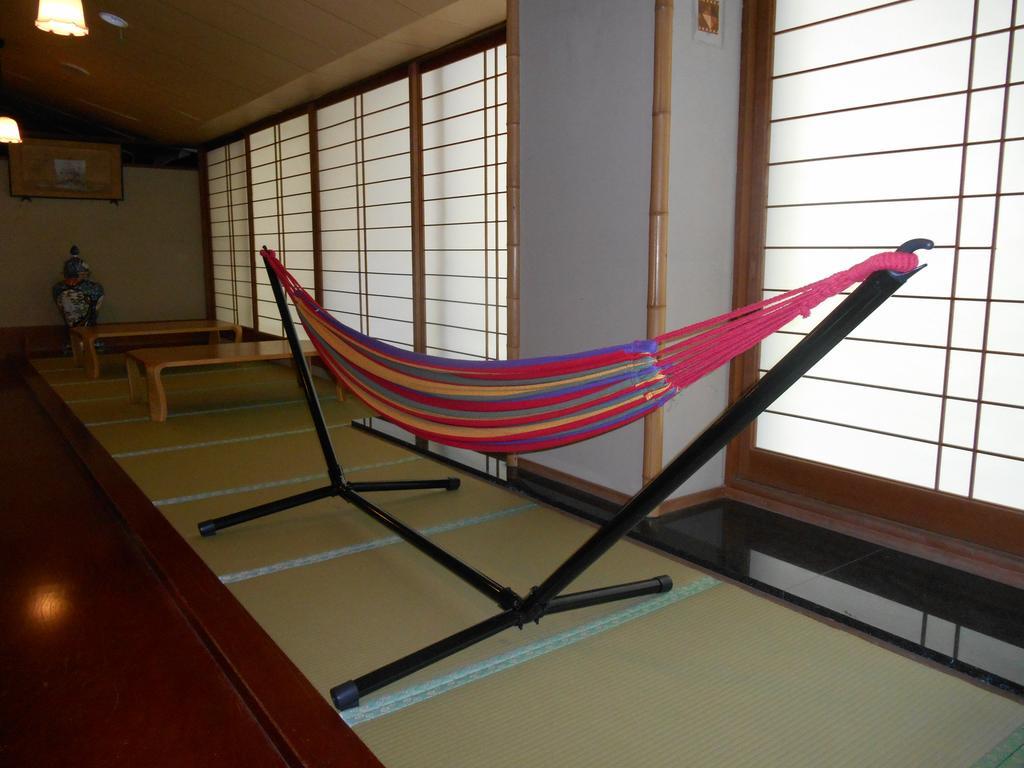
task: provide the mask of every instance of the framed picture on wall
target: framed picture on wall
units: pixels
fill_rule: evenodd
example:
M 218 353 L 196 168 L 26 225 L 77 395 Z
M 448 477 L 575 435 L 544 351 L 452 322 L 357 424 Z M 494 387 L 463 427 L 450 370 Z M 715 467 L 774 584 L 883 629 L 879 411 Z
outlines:
M 27 139 L 22 143 L 9 145 L 10 159 L 10 195 L 17 197 L 38 197 L 80 199 L 123 200 L 123 174 L 120 145 L 112 144 Z

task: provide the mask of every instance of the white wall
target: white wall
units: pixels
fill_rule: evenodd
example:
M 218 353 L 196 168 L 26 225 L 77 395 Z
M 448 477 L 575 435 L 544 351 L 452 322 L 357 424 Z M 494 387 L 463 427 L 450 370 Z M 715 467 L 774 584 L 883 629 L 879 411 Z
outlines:
M 124 200 L 117 205 L 104 201 L 33 198 L 30 202 L 9 196 L 8 158 L 0 158 L 0 261 L 3 265 L 5 300 L 0 303 L 0 327 L 62 325 L 62 319 L 51 298 L 51 288 L 60 278 L 71 244 L 77 244 L 92 271 L 92 278 L 103 285 L 106 295 L 100 311 L 100 322 L 194 318 L 205 316 L 205 301 L 198 176 L 196 171 L 125 167 L 124 172 Z
M 673 102 L 671 158 L 667 327 L 673 329 L 728 311 L 731 307 L 733 269 L 736 155 L 738 123 L 741 0 L 721 0 L 723 33 L 720 49 L 695 40 L 695 2 L 676 0 L 673 55 Z M 725 408 L 728 397 L 727 366 L 685 390 L 666 408 L 664 452 L 666 463 Z M 679 490 L 680 495 L 722 485 L 724 474 L 724 452 L 720 453 Z
M 522 353 L 523 357 L 577 351 L 643 337 L 645 333 L 654 20 L 654 0 L 520 0 L 522 158 L 521 249 Z M 725 0 L 725 45 L 718 49 L 692 41 L 693 7 L 685 0 L 675 4 L 672 159 L 669 255 L 669 326 L 681 325 L 726 310 L 731 296 L 732 231 L 739 51 L 739 2 Z M 539 463 L 624 492 L 636 492 L 641 482 L 642 425 L 638 423 L 606 436 L 530 457 Z M 670 457 L 723 408 L 726 394 L 724 373 L 678 397 L 666 418 L 666 457 Z M 689 492 L 721 484 L 723 463 L 719 458 L 680 492 Z
M 643 337 L 645 332 L 646 256 L 651 129 L 651 72 L 653 57 L 654 0 L 520 0 L 521 81 L 521 356 L 567 353 Z M 543 464 L 620 490 L 638 486 L 641 468 L 642 425 L 635 424 L 606 436 L 530 457 Z

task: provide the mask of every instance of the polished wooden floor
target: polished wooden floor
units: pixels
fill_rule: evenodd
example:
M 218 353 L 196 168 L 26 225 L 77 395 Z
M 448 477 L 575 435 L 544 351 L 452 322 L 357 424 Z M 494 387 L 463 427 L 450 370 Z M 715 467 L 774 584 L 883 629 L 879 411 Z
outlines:
M 173 540 L 152 520 L 127 521 L 132 494 L 109 493 L 121 481 L 115 466 L 82 462 L 83 454 L 105 455 L 71 419 L 61 420 L 59 402 L 41 403 L 32 391 L 33 373 L 24 363 L 0 361 L 0 409 L 4 459 L 0 464 L 0 586 L 0 766 L 132 766 L 378 766 L 378 762 L 210 574 L 184 556 L 173 559 L 176 574 L 163 573 L 149 547 L 173 546 Z M 145 546 L 123 523 L 150 527 Z

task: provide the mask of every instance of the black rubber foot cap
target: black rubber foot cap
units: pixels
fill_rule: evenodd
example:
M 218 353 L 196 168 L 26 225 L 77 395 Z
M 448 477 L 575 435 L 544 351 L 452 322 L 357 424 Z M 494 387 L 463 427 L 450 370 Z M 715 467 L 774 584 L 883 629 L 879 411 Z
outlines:
M 673 587 L 673 583 L 670 577 L 666 575 L 662 575 L 654 578 L 661 584 L 660 592 L 662 593 L 670 591 Z
M 356 685 L 353 681 L 348 681 L 332 688 L 330 694 L 335 707 L 340 711 L 348 709 L 358 705 L 359 699 L 359 691 Z
M 217 527 L 214 521 L 210 521 L 206 521 L 199 523 L 198 528 L 200 534 L 204 537 L 209 537 L 217 533 Z
M 449 477 L 447 479 L 447 483 L 446 490 L 450 491 L 455 490 L 459 488 L 461 482 L 459 478 Z

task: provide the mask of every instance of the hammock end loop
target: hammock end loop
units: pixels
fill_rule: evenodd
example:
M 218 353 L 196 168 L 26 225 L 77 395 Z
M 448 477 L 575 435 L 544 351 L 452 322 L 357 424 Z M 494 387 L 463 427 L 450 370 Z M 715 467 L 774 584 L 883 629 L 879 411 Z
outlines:
M 877 260 L 876 269 L 885 269 L 898 274 L 908 274 L 917 270 L 920 265 L 915 250 L 931 250 L 934 246 L 934 241 L 924 238 L 915 238 L 905 242 L 894 251 L 889 253 L 878 254 L 869 261 Z
M 858 265 L 846 271 L 833 276 L 838 284 L 846 283 L 841 290 L 856 282 L 861 282 L 873 273 L 879 271 L 887 271 L 899 274 L 910 273 L 918 268 L 919 262 L 917 255 L 911 251 L 896 250 L 888 252 L 877 253 Z

